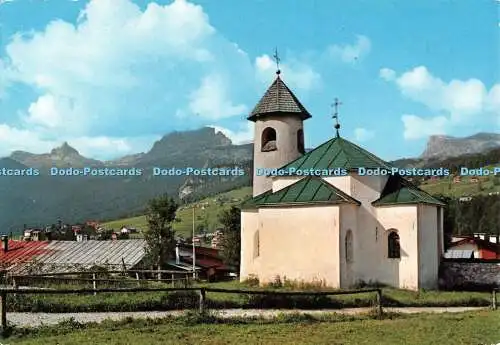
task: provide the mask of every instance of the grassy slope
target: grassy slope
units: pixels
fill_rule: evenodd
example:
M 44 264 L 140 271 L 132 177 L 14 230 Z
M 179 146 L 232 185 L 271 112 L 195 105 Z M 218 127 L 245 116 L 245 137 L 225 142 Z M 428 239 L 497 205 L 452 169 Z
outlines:
M 433 181 L 428 181 L 421 186 L 422 189 L 431 194 L 443 194 L 447 196 L 457 197 L 482 194 L 486 194 L 493 192 L 500 192 L 500 185 L 495 186 L 493 182 L 494 176 L 490 175 L 491 176 L 477 177 L 482 184 L 470 182 L 470 177 L 464 176 L 463 175 L 461 183 L 453 183 L 453 177 L 448 177 Z M 489 166 L 485 168 L 493 169 L 493 166 Z M 481 186 L 483 190 L 480 190 L 480 184 Z
M 483 311 L 479 312 L 455 314 L 426 314 L 396 317 L 393 319 L 377 320 L 366 318 L 321 322 L 313 320 L 306 322 L 297 321 L 266 323 L 253 322 L 240 324 L 178 324 L 167 321 L 159 322 L 143 321 L 118 324 L 99 325 L 71 330 L 58 330 L 54 328 L 43 333 L 18 339 L 8 339 L 9 344 L 39 345 L 44 344 L 104 344 L 111 345 L 134 344 L 140 345 L 193 344 L 300 344 L 308 345 L 332 344 L 371 344 L 399 345 L 404 344 L 432 345 L 459 344 L 496 344 L 500 339 L 500 331 L 497 325 L 500 318 L 500 311 Z
M 244 187 L 212 197 L 204 199 L 196 204 L 202 205 L 207 203 L 207 206 L 195 208 L 195 228 L 202 224 L 208 224 L 209 228 L 209 231 L 213 231 L 218 226 L 217 219 L 219 213 L 233 205 L 240 203 L 242 201 L 234 202 L 230 201 L 233 199 L 243 200 L 251 196 L 251 187 Z M 192 204 L 188 204 L 178 210 L 177 216 L 180 221 L 174 225 L 176 232 L 181 235 L 188 237 L 191 235 L 192 229 Z M 122 225 L 133 227 L 140 229 L 147 229 L 147 224 L 144 216 L 135 217 L 113 221 L 103 224 L 105 228 L 112 229 L 119 229 Z M 221 206 L 214 200 L 217 198 L 223 198 L 228 200 Z

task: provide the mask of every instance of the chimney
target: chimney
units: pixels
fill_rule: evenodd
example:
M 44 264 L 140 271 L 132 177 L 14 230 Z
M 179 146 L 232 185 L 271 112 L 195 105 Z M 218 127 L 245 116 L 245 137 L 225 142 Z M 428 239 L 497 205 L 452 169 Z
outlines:
M 176 264 L 180 264 L 180 258 L 179 247 L 180 246 L 176 245 L 176 250 L 175 248 L 176 256 Z
M 1 236 L 2 248 L 4 252 L 8 252 L 8 237 L 7 235 L 3 235 Z

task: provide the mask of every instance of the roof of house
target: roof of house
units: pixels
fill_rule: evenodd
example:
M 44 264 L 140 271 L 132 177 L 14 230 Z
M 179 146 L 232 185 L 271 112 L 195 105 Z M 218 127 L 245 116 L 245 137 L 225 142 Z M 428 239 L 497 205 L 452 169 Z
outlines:
M 450 248 L 454 248 L 460 246 L 464 244 L 473 244 L 478 246 L 478 249 L 484 249 L 500 254 L 500 244 L 498 243 L 493 243 L 489 241 L 469 236 L 470 237 L 465 237 L 457 241 L 451 243 Z
M 27 268 L 26 263 L 36 261 L 44 272 L 53 271 L 75 270 L 75 266 L 80 267 L 91 267 L 95 265 L 100 265 L 122 267 L 124 263 L 128 269 L 138 264 L 145 257 L 145 241 L 141 239 L 133 239 L 131 240 L 103 241 L 97 241 L 93 240 L 80 242 L 74 241 L 49 241 L 38 242 L 8 241 L 13 244 L 6 253 L 0 252 L 0 262 L 4 263 L 6 259 L 10 257 L 9 262 L 12 270 L 21 273 Z M 12 257 L 17 257 L 17 260 Z
M 444 206 L 445 203 L 432 196 L 398 175 L 390 175 L 388 180 L 381 194 L 380 198 L 371 203 L 374 206 L 384 206 L 410 204 L 423 204 Z
M 318 177 L 308 176 L 288 186 L 273 193 L 269 191 L 249 200 L 242 205 L 242 208 L 249 208 L 271 206 L 282 206 L 319 204 L 342 204 L 347 203 L 360 205 L 361 203 L 329 183 L 323 179 Z
M 384 169 L 392 169 L 391 165 L 364 149 L 341 137 L 334 137 L 316 148 L 308 152 L 297 159 L 280 168 L 286 170 L 295 169 L 295 171 L 314 169 L 329 170 L 327 169 L 343 168 L 349 170 L 355 170 L 361 167 L 369 169 L 381 168 Z
M 260 117 L 271 114 L 297 114 L 304 120 L 310 118 L 310 114 L 278 75 L 259 102 L 257 104 L 248 118 L 248 120 L 255 121 Z
M 3 268 L 8 268 L 14 264 L 26 262 L 31 260 L 34 256 L 46 253 L 46 247 L 49 242 L 27 241 L 18 241 L 8 240 L 8 251 L 6 252 L 0 249 L 0 266 Z

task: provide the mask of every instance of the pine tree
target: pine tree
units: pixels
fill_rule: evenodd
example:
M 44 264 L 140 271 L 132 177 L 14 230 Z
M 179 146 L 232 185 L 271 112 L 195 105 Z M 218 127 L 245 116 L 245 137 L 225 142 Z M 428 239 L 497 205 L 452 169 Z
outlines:
M 159 269 L 165 268 L 169 260 L 173 258 L 176 244 L 174 231 L 172 225 L 176 218 L 176 213 L 178 206 L 174 200 L 167 195 L 163 195 L 150 201 L 147 208 L 146 216 L 148 227 L 144 235 L 146 243 L 146 260 L 149 265 L 154 265 Z
M 239 273 L 241 248 L 241 210 L 234 206 L 229 209 L 222 212 L 219 216 L 219 221 L 222 225 L 223 229 L 222 252 L 221 254 L 225 264 L 235 267 Z

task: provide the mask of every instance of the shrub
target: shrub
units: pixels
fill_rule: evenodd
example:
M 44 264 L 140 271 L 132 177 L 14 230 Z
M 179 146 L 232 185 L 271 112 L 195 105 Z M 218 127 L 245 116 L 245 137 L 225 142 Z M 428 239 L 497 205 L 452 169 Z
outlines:
M 260 285 L 259 279 L 256 275 L 252 274 L 251 274 L 243 281 L 243 285 L 244 284 L 250 287 L 256 287 Z

